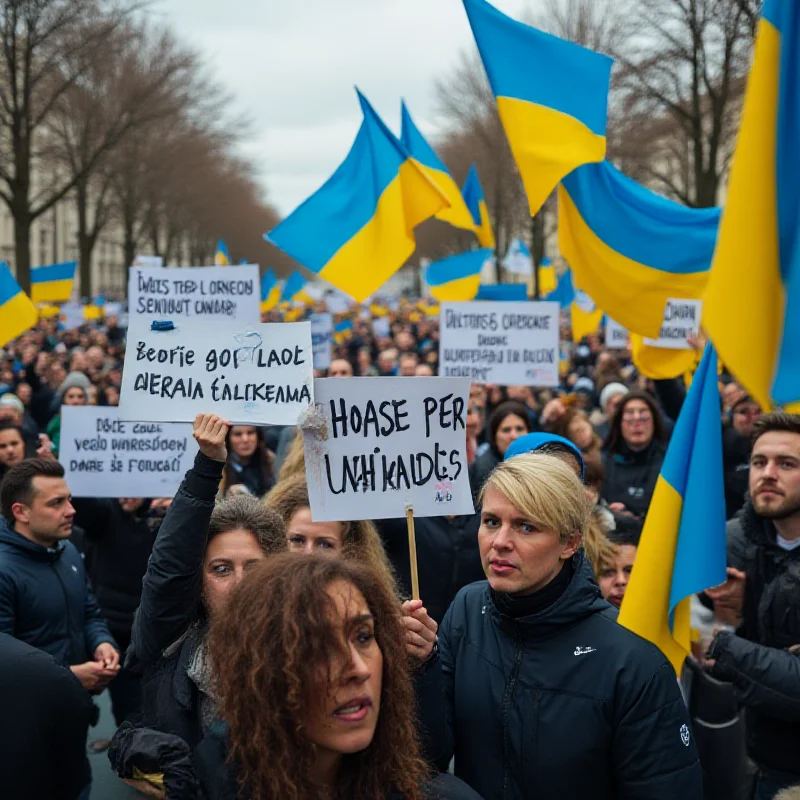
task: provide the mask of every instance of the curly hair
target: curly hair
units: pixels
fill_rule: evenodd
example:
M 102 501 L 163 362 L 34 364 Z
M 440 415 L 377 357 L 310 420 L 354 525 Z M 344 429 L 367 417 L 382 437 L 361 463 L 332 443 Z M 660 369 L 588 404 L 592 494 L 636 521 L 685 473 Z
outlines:
M 253 534 L 265 555 L 286 551 L 287 547 L 284 522 L 279 513 L 267 507 L 255 497 L 244 495 L 235 495 L 218 502 L 211 514 L 208 531 L 208 542 L 217 535 L 237 529 L 245 529 Z
M 254 800 L 343 800 L 353 798 L 388 798 L 391 790 L 399 791 L 409 800 L 422 800 L 421 784 L 427 776 L 427 767 L 422 759 L 414 715 L 414 694 L 399 605 L 378 574 L 366 567 L 347 560 L 288 553 L 269 559 L 254 567 L 232 593 L 224 610 L 212 624 L 209 640 L 209 653 L 220 699 L 218 712 L 229 727 L 229 758 L 237 770 L 242 793 Z M 347 646 L 331 620 L 336 619 L 335 606 L 327 587 L 341 580 L 361 592 L 373 617 L 376 638 L 383 660 L 380 712 L 371 745 L 359 753 L 344 755 L 333 789 L 316 785 L 311 778 L 316 749 L 306 735 L 308 721 L 319 700 L 311 687 L 318 686 L 320 673 L 330 676 L 335 654 L 349 660 Z
M 342 557 L 347 560 L 359 562 L 367 565 L 379 576 L 389 591 L 398 594 L 396 579 L 394 573 L 374 524 L 367 520 L 349 522 L 342 522 Z M 306 478 L 304 474 L 298 474 L 280 482 L 265 496 L 263 504 L 277 512 L 282 519 L 287 530 L 294 515 L 299 509 L 310 507 L 310 503 Z

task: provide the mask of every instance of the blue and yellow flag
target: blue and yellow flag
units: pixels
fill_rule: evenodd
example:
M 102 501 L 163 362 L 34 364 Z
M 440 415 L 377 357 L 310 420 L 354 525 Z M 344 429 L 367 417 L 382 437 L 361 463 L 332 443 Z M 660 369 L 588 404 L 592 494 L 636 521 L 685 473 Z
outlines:
M 435 217 L 456 227 L 473 231 L 475 226 L 472 216 L 457 184 L 450 174 L 447 168 L 416 126 L 404 102 L 401 109 L 402 121 L 401 142 L 412 158 L 423 171 L 439 188 L 447 198 L 450 206 L 436 213 Z
M 667 299 L 700 299 L 706 286 L 717 236 L 720 214 L 720 209 L 690 209 L 654 193 L 624 175 L 607 161 L 581 167 L 565 178 L 559 189 L 559 247 L 573 272 L 574 279 L 612 318 L 632 332 L 654 338 L 658 336 Z
M 34 303 L 55 302 L 67 302 L 70 298 L 72 291 L 77 263 L 74 261 L 45 266 L 31 268 L 31 299 Z
M 698 352 L 693 349 L 672 349 L 656 347 L 645 342 L 645 337 L 632 333 L 630 337 L 633 363 L 639 372 L 646 377 L 655 380 L 665 380 L 685 375 L 692 372 L 697 367 L 698 359 Z
M 690 595 L 724 582 L 726 578 L 726 520 L 723 479 L 722 439 L 716 353 L 709 344 L 698 368 L 676 424 L 646 518 L 634 566 L 619 615 L 619 623 L 658 646 L 679 674 L 685 657 L 690 652 Z
M 471 164 L 462 192 L 462 195 L 473 219 L 475 232 L 479 243 L 482 248 L 496 249 L 496 241 L 492 228 L 488 208 L 475 165 Z
M 281 297 L 281 288 L 278 283 L 274 270 L 268 268 L 262 277 L 261 284 L 261 300 L 260 307 L 261 313 L 266 313 L 274 309 L 280 301 Z
M 472 300 L 476 297 L 480 284 L 482 270 L 487 261 L 493 257 L 493 250 L 486 248 L 455 255 L 430 264 L 426 269 L 425 278 L 432 296 L 441 302 L 446 301 L 467 301 Z
M 337 344 L 340 344 L 348 340 L 352 337 L 354 328 L 352 320 L 346 319 L 336 324 L 334 328 L 334 339 Z
M 216 266 L 226 266 L 231 264 L 226 242 L 222 239 L 220 239 L 217 246 L 214 258 L 214 262 Z
M 528 300 L 528 292 L 526 284 L 494 284 L 480 285 L 476 300 L 487 301 L 496 301 L 519 302 Z
M 280 302 L 304 302 L 304 298 L 305 294 L 304 289 L 307 283 L 307 279 L 299 271 L 295 270 L 284 283 L 280 298 Z
M 535 214 L 562 178 L 580 165 L 602 161 L 606 153 L 607 106 L 612 59 L 509 18 L 483 0 L 463 0 L 480 54 L 498 105 L 498 110 L 527 194 L 531 215 Z
M 6 262 L 0 262 L 0 348 L 15 339 L 27 330 L 36 325 L 38 321 L 38 313 L 30 298 L 25 294 L 17 283 Z
M 765 0 L 759 27 L 717 249 L 704 301 L 704 324 L 725 365 L 763 408 L 800 402 L 800 202 L 800 5 L 794 0 Z
M 573 341 L 577 344 L 586 336 L 597 332 L 602 322 L 604 312 L 585 291 L 575 288 L 573 301 L 570 307 L 571 313 L 571 322 L 573 337 Z
M 549 293 L 543 295 L 543 300 L 559 302 L 562 309 L 567 309 L 575 302 L 575 292 L 572 280 L 571 270 L 567 268 L 558 279 L 555 289 Z
M 557 278 L 555 268 L 549 258 L 544 258 L 538 268 L 538 284 L 539 296 L 543 298 L 546 295 L 554 291 L 557 287 Z
M 364 119 L 354 143 L 344 162 L 321 188 L 265 237 L 304 266 L 360 302 L 367 298 L 401 267 L 416 247 L 413 228 L 449 205 L 446 196 L 419 166 L 359 92 L 358 96 Z

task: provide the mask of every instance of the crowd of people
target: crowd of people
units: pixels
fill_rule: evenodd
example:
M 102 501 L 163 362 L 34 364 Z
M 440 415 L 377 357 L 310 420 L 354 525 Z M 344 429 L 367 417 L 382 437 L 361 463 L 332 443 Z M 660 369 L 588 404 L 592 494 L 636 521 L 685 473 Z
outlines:
M 66 331 L 48 319 L 0 351 L 0 686 L 7 705 L 0 719 L 0 784 L 3 798 L 89 798 L 93 779 L 86 753 L 106 751 L 119 778 L 157 797 L 241 800 L 483 798 L 579 798 L 768 800 L 800 796 L 800 415 L 763 411 L 727 372 L 719 375 L 728 548 L 728 580 L 692 598 L 693 650 L 680 681 L 662 652 L 617 623 L 650 502 L 686 391 L 684 378 L 652 381 L 638 374 L 627 351 L 606 349 L 600 333 L 584 338 L 562 364 L 559 388 L 472 384 L 466 418 L 466 449 L 476 513 L 416 519 L 419 597 L 414 601 L 406 519 L 315 523 L 311 515 L 301 435 L 296 427 L 230 425 L 210 408 L 193 423 L 199 454 L 173 498 L 72 498 L 59 457 L 62 405 L 118 405 L 126 330 L 112 317 Z M 330 367 L 317 377 L 436 376 L 439 323 L 410 302 L 389 313 L 390 336 L 376 337 L 369 319 L 354 310 L 348 336 L 334 345 Z M 98 713 L 95 697 L 108 689 L 117 730 L 111 742 L 91 735 Z

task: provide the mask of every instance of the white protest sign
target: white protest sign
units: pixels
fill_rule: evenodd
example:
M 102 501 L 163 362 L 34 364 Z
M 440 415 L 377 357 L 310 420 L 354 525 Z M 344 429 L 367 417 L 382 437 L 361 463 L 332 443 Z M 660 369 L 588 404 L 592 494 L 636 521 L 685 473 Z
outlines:
M 687 350 L 692 348 L 688 341 L 690 337 L 697 337 L 699 332 L 702 308 L 702 300 L 668 299 L 666 304 L 661 328 L 657 339 L 645 338 L 644 343 L 657 348 Z
M 609 317 L 606 317 L 606 324 L 605 347 L 611 349 L 626 349 L 627 347 L 629 334 L 627 329 Z
M 309 322 L 240 325 L 179 320 L 171 330 L 151 330 L 149 318 L 132 318 L 128 334 L 120 400 L 120 419 L 140 421 L 193 421 L 198 413 L 215 413 L 234 424 L 258 425 L 262 424 L 295 425 L 300 414 L 313 402 L 313 375 L 310 327 Z
M 372 328 L 374 336 L 378 338 L 389 338 L 391 335 L 390 322 L 388 317 L 372 318 Z
M 331 313 L 338 314 L 343 314 L 347 312 L 352 305 L 347 296 L 341 293 L 330 293 L 325 298 L 325 302 L 328 309 Z
M 83 306 L 78 303 L 70 302 L 62 305 L 60 311 L 62 319 L 63 330 L 69 330 L 81 327 L 85 322 L 83 310 Z
M 325 370 L 329 368 L 331 362 L 333 335 L 333 316 L 329 313 L 317 313 L 310 316 L 310 324 L 313 355 L 313 366 L 318 369 Z
M 163 268 L 164 264 L 163 257 L 158 256 L 138 255 L 137 254 L 132 265 L 133 267 L 156 268 Z
M 104 308 L 104 315 L 107 317 L 112 316 L 116 316 L 120 315 L 123 311 L 123 307 L 122 303 L 118 302 L 106 302 Z
M 128 298 L 130 315 L 173 321 L 190 319 L 235 321 L 239 323 L 254 324 L 260 321 L 260 282 L 258 265 L 242 266 L 175 268 L 150 269 L 134 267 L 130 268 Z
M 314 431 L 304 432 L 305 464 L 313 521 L 342 521 L 404 517 L 406 505 L 411 503 L 416 517 L 470 514 L 474 511 L 468 475 L 465 425 L 470 381 L 465 379 L 425 378 L 335 378 L 316 381 L 317 409 L 325 416 L 328 437 L 323 439 Z
M 440 307 L 440 334 L 439 371 L 443 377 L 466 377 L 476 382 L 512 385 L 559 386 L 559 304 L 554 302 L 466 302 L 462 303 L 442 303 Z
M 198 447 L 192 435 L 192 426 L 185 423 L 146 423 L 121 421 L 117 407 L 65 406 L 61 408 L 61 426 L 59 460 L 64 467 L 68 486 L 74 497 L 173 497 L 186 472 L 193 464 Z

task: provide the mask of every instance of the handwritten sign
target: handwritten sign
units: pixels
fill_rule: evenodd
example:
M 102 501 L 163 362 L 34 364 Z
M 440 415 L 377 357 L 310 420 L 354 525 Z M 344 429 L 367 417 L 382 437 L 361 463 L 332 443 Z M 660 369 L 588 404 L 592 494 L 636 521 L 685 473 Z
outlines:
M 329 313 L 317 313 L 310 316 L 310 325 L 313 355 L 313 365 L 315 369 L 325 370 L 329 368 L 332 355 L 333 330 L 333 316 Z
M 465 379 L 420 378 L 366 378 L 324 379 L 316 381 L 317 409 L 325 416 L 328 438 L 322 439 L 315 430 L 304 433 L 305 463 L 313 521 L 339 521 L 404 517 L 407 502 L 412 504 L 415 516 L 434 516 L 468 514 L 474 511 L 469 483 L 465 425 L 470 381 Z
M 509 385 L 557 386 L 559 381 L 559 304 L 554 302 L 471 302 L 467 303 L 442 303 L 440 307 L 440 374 L 445 377 L 464 377 L 476 382 Z
M 260 291 L 259 268 L 253 264 L 244 266 L 176 268 L 157 269 L 132 267 L 129 272 L 129 312 L 131 317 L 138 316 L 176 321 L 180 319 L 225 320 L 248 324 L 260 322 Z
M 606 317 L 605 347 L 609 349 L 626 349 L 628 344 L 629 333 L 627 329 L 609 317 Z
M 698 300 L 668 299 L 665 309 L 661 328 L 657 339 L 645 338 L 645 344 L 658 348 L 686 350 L 693 349 L 689 342 L 690 337 L 697 337 L 699 333 L 702 308 L 702 301 Z
M 63 406 L 61 412 L 60 461 L 64 467 L 68 486 L 75 497 L 172 497 L 177 491 L 186 472 L 193 464 L 198 448 L 192 434 L 192 426 L 184 423 L 147 423 L 121 421 L 117 408 L 87 406 L 83 407 Z
M 130 320 L 120 399 L 120 419 L 140 421 L 193 421 L 198 413 L 215 413 L 234 424 L 296 424 L 298 417 L 313 401 L 313 376 L 310 326 L 309 322 L 260 324 L 248 326 L 180 320 L 172 330 L 152 330 L 148 319 L 140 317 Z

